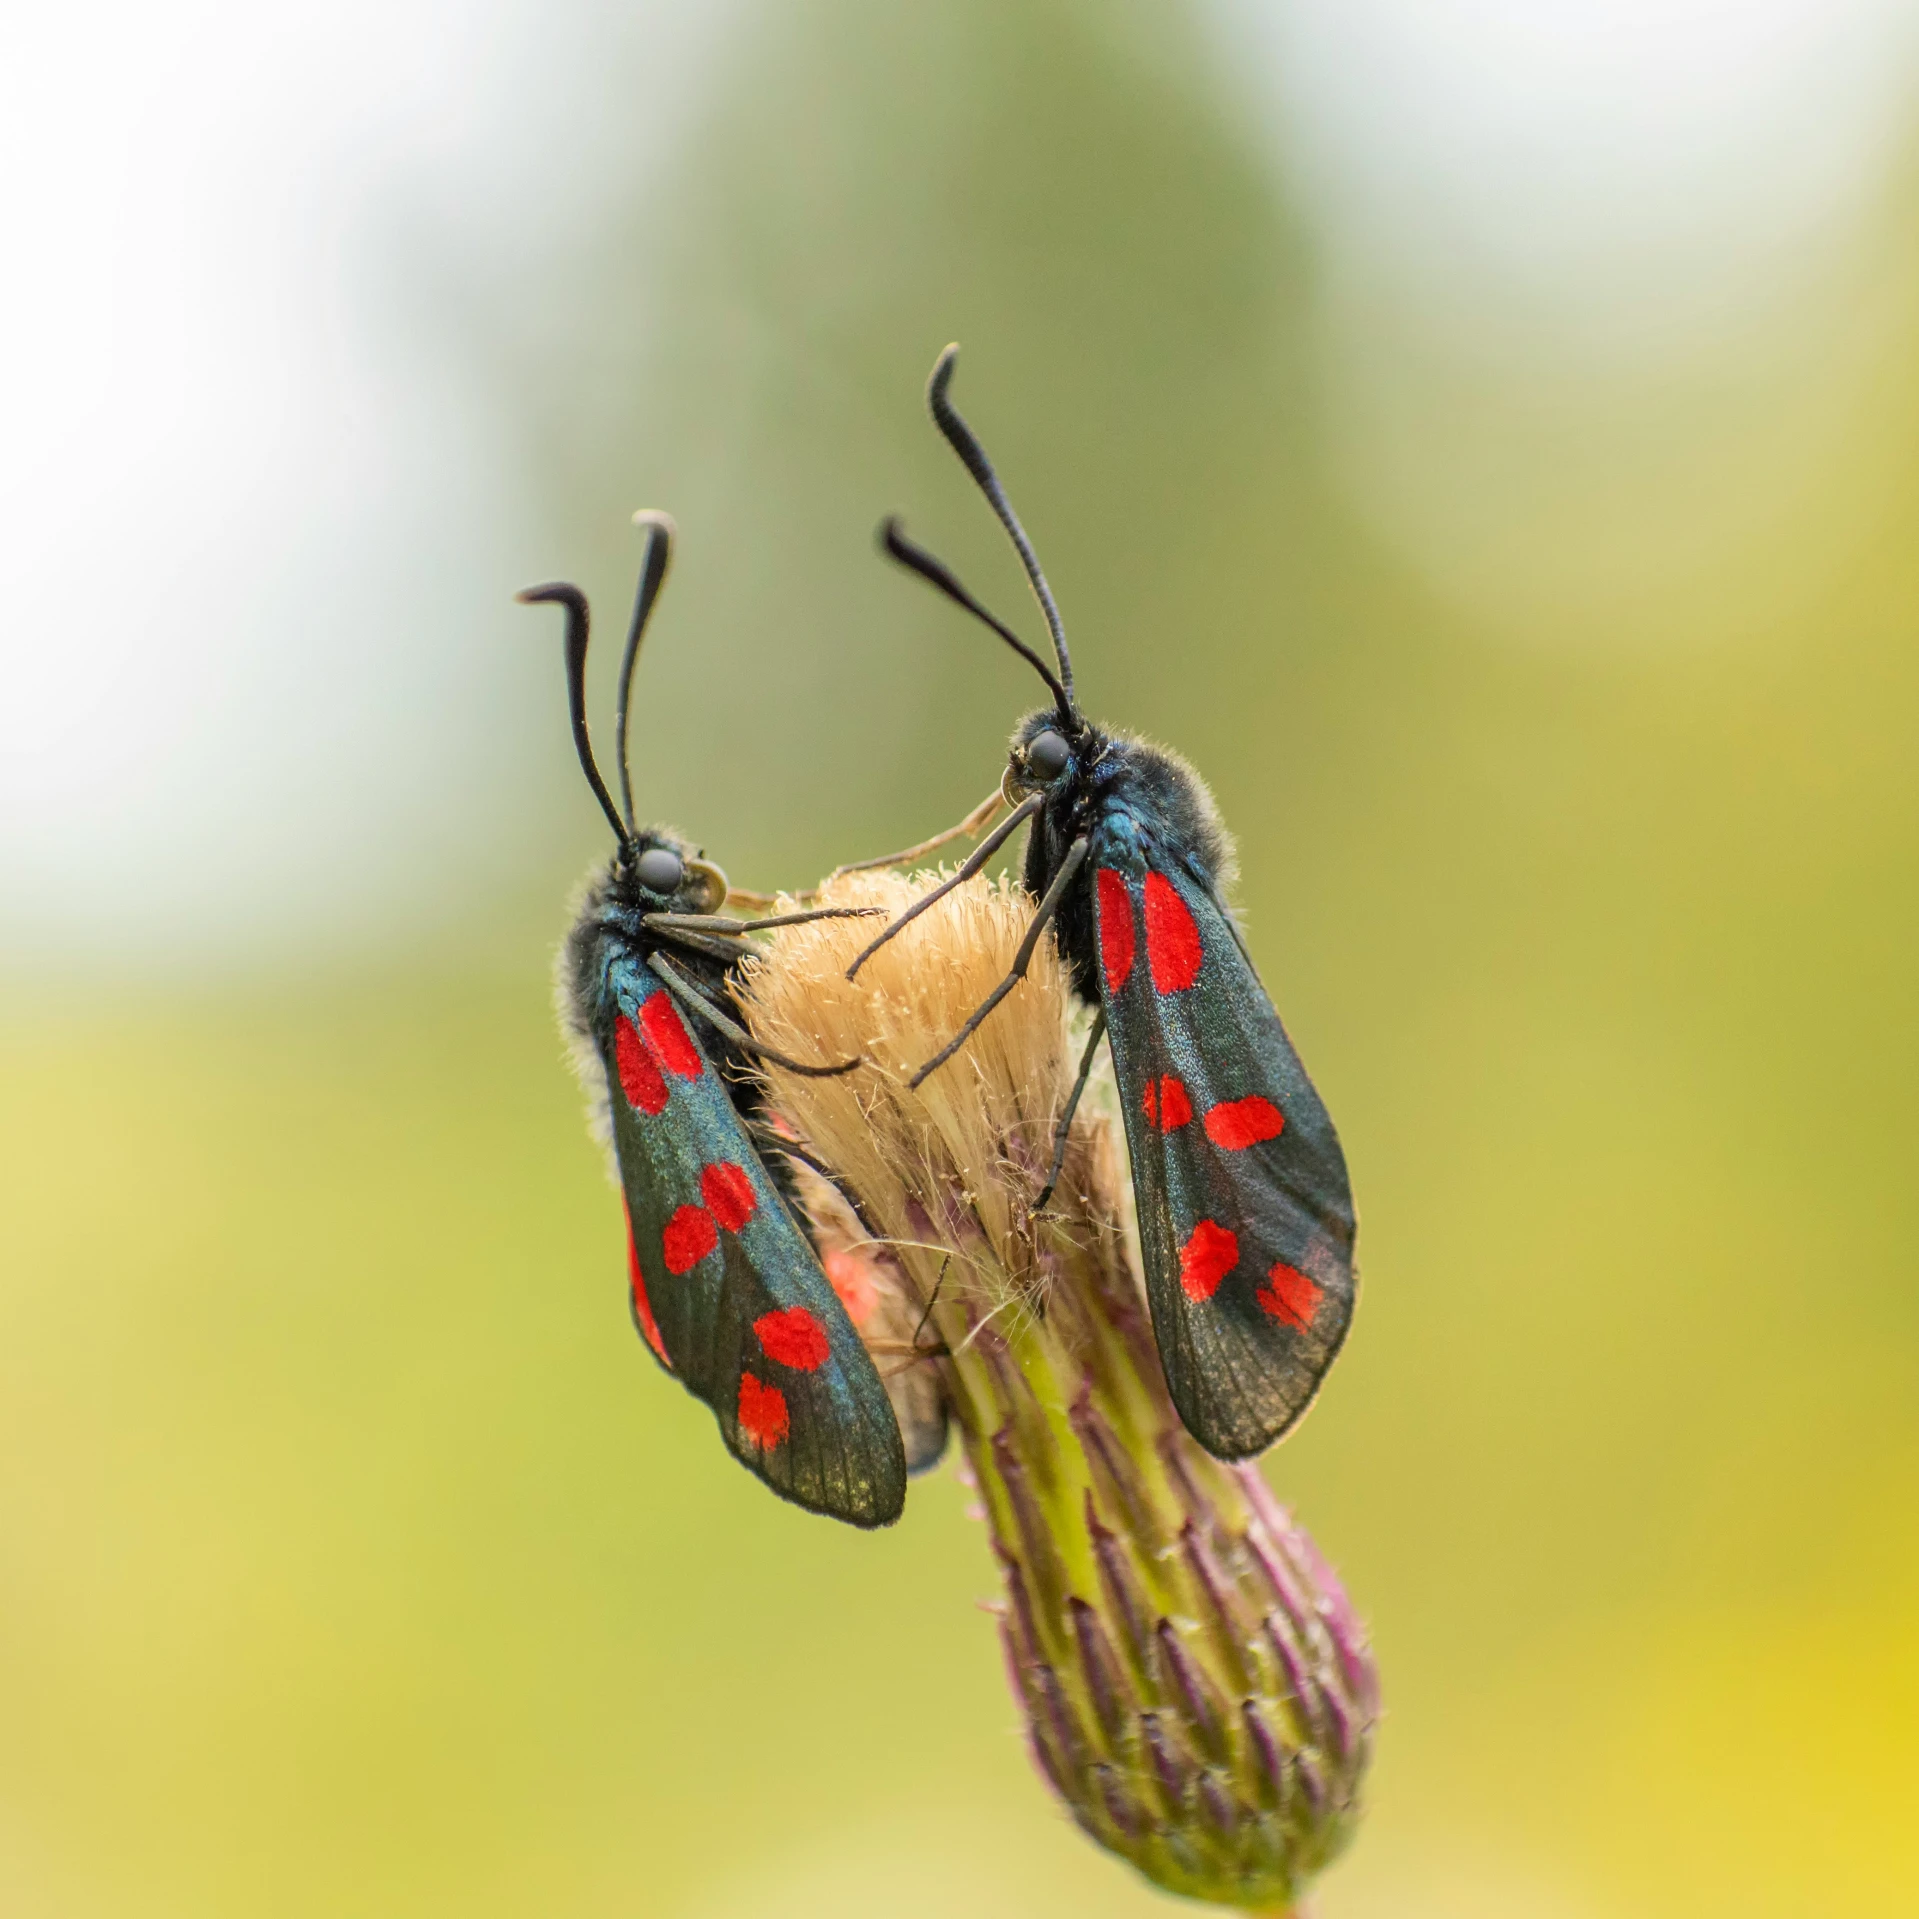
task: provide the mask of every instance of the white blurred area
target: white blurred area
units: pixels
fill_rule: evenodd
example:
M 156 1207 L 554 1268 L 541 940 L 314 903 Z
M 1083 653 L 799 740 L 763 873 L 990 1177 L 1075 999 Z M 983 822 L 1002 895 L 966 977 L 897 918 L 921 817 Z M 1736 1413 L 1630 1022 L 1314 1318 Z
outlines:
M 1354 504 L 1479 628 L 1525 644 L 1664 650 L 1744 641 L 1841 570 L 1870 528 L 1872 477 L 1857 471 L 1865 417 L 1894 461 L 1919 425 L 1898 369 L 1919 316 L 1904 257 L 1882 246 L 1901 167 L 1919 160 L 1919 0 L 1208 0 L 1229 73 L 1275 156 L 1318 250 L 1326 427 Z
M 473 377 L 471 341 L 447 352 L 423 312 L 437 276 L 470 275 L 476 292 L 533 281 L 600 206 L 595 158 L 663 148 L 696 89 L 715 8 L 538 9 L 512 0 L 281 0 L 267 8 L 210 0 L 157 9 L 112 0 L 94 8 L 10 8 L 0 39 L 10 98 L 0 125 L 0 216 L 12 288 L 0 315 L 0 972 L 121 982 L 223 962 L 303 961 L 416 936 L 513 861 L 532 748 L 514 692 L 556 686 L 552 662 L 508 597 L 542 561 L 516 486 L 513 452 Z M 643 98 L 614 99 L 596 83 L 607 65 L 649 76 Z
M 1881 183 L 1890 147 L 1911 137 L 1919 9 L 1909 0 L 1257 0 L 1211 0 L 1215 12 L 1246 53 L 1235 70 L 1281 110 L 1267 121 L 1282 141 L 1289 175 L 1320 215 L 1324 243 L 1341 271 L 1367 276 L 1420 305 L 1427 324 L 1479 324 L 1490 288 L 1560 324 L 1545 340 L 1602 356 L 1670 353 L 1715 336 L 1751 301 L 1806 278 L 1808 249 L 1831 248 Z
M 596 155 L 666 152 L 710 64 L 727 6 L 538 9 L 520 0 L 288 0 L 267 9 L 214 0 L 156 10 L 13 8 L 0 47 L 14 84 L 0 130 L 0 209 L 12 289 L 0 312 L 0 969 L 79 979 L 348 949 L 417 936 L 520 856 L 530 740 L 520 695 L 547 684 L 505 597 L 533 569 L 511 447 L 470 375 L 409 304 L 419 234 L 488 265 L 477 288 L 534 278 L 601 206 Z M 1870 394 L 1874 352 L 1911 322 L 1910 302 L 1861 296 L 1853 244 L 1910 129 L 1918 12 L 1905 0 L 1209 0 L 1244 94 L 1320 241 L 1329 425 L 1363 511 L 1465 606 L 1494 625 L 1560 628 L 1576 603 L 1599 635 L 1632 637 L 1648 589 L 1754 549 L 1817 488 L 1820 447 Z M 1700 624 L 1738 631 L 1752 613 L 1715 603 Z M 1683 500 L 1689 551 L 1663 547 Z M 1754 604 L 1783 589 L 1758 566 Z

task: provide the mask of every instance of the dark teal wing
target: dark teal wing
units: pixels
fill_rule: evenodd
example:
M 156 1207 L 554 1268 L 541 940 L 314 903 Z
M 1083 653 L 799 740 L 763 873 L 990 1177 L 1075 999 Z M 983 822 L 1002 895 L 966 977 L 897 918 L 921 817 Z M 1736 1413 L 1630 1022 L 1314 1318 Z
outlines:
M 614 1145 L 628 1212 L 633 1314 L 646 1341 L 689 1389 L 712 1408 L 730 1451 L 784 1498 L 863 1527 L 888 1524 L 903 1508 L 906 1468 L 899 1427 L 878 1373 L 804 1235 L 754 1149 L 726 1088 L 668 990 L 636 958 L 621 954 L 608 966 L 600 1049 L 608 1076 Z
M 1091 854 L 1101 993 L 1123 1106 L 1151 1315 L 1172 1399 L 1193 1436 L 1217 1457 L 1248 1457 L 1276 1440 L 1304 1414 L 1346 1335 L 1355 1301 L 1354 1216 L 1344 1158 L 1334 1129 L 1221 903 L 1127 817 L 1097 831 Z

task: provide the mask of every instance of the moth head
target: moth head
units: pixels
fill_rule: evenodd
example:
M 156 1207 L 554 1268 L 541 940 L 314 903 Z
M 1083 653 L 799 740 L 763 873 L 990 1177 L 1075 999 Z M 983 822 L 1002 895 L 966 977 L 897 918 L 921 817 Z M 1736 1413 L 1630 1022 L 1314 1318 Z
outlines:
M 1057 708 L 1049 707 L 1035 712 L 1021 723 L 1011 742 L 1005 785 L 1009 794 L 1058 793 L 1068 790 L 1076 778 L 1097 758 L 1098 740 L 1092 728 L 1081 722 L 1071 727 L 1063 722 Z
M 643 910 L 706 914 L 720 911 L 728 892 L 728 880 L 721 869 L 699 857 L 699 851 L 663 828 L 645 828 L 623 847 L 616 861 L 616 871 L 636 894 Z

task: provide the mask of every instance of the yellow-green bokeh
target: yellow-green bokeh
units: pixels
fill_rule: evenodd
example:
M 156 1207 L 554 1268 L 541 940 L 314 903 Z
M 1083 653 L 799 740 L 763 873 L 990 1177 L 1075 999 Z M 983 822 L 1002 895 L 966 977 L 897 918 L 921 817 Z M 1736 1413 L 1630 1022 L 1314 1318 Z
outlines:
M 945 823 L 988 788 L 1028 686 L 1015 662 L 870 555 L 871 524 L 893 506 L 1004 610 L 1021 608 L 1012 566 L 921 415 L 918 383 L 948 337 L 965 342 L 958 394 L 1005 467 L 1067 610 L 1090 709 L 1172 741 L 1204 767 L 1241 842 L 1253 948 L 1347 1139 L 1363 1227 L 1359 1326 L 1318 1411 L 1270 1465 L 1374 1622 L 1389 1704 L 1371 1821 L 1323 1894 L 1325 1919 L 1895 1919 L 1919 1898 L 1919 1183 L 1911 1168 L 1919 1058 L 1919 359 L 1908 346 L 1919 218 L 1896 177 L 1846 265 L 1861 291 L 1835 322 L 1866 394 L 1812 449 L 1759 430 L 1820 338 L 1729 411 L 1705 364 L 1639 438 L 1617 432 L 1620 375 L 1560 376 L 1528 458 L 1596 461 L 1581 497 L 1630 501 L 1680 445 L 1726 488 L 1792 499 L 1765 460 L 1805 459 L 1802 511 L 1688 569 L 1684 520 L 1580 564 L 1612 584 L 1613 634 L 1516 524 L 1509 603 L 1441 594 L 1357 505 L 1328 424 L 1314 248 L 1176 9 L 810 3 L 760 12 L 663 183 L 639 184 L 583 252 L 564 318 L 508 327 L 443 290 L 418 296 L 506 413 L 552 527 L 552 553 L 496 555 L 503 590 L 565 566 L 615 596 L 632 568 L 631 506 L 674 508 L 684 553 L 645 671 L 641 803 L 691 827 L 742 881 L 789 882 Z M 861 1538 L 781 1508 L 724 1457 L 704 1413 L 659 1377 L 626 1325 L 618 1219 L 551 1029 L 544 971 L 565 890 L 597 842 L 567 759 L 556 670 L 548 706 L 552 863 L 472 902 L 472 935 L 359 974 L 224 981 L 196 996 L 15 994 L 0 1068 L 0 1911 L 12 1915 L 1110 1913 L 1157 1903 L 1059 1821 L 1030 1773 L 998 1675 L 984 1542 L 950 1476 L 920 1485 L 895 1532 Z M 1496 365 L 1423 371 L 1433 421 L 1488 435 L 1539 395 Z M 1740 518 L 1725 496 L 1697 500 L 1702 529 Z

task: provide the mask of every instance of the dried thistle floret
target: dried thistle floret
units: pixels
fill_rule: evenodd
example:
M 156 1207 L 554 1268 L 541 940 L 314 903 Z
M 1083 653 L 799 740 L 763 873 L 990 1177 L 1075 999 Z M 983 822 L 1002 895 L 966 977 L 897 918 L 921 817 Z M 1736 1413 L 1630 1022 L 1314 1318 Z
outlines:
M 1168 1890 L 1229 1905 L 1284 1910 L 1352 1834 L 1379 1704 L 1367 1641 L 1334 1574 L 1252 1467 L 1217 1462 L 1191 1441 L 1169 1403 L 1129 1243 L 1125 1178 L 1112 1125 L 1093 1103 L 1075 1120 L 1061 1180 L 1043 1216 L 1034 1216 L 1077 1057 L 1067 979 L 1048 939 L 1027 976 L 952 1062 L 915 1090 L 907 1082 L 1005 974 L 1030 922 L 1030 901 L 1014 886 L 977 880 L 955 890 L 846 981 L 845 968 L 871 935 L 860 920 L 788 928 L 750 969 L 744 995 L 756 1037 L 783 1051 L 861 1052 L 869 1069 L 832 1080 L 768 1071 L 774 1108 L 830 1176 L 803 1185 L 831 1274 L 885 1373 L 921 1464 L 952 1412 L 1006 1583 L 1000 1618 L 1008 1669 L 1038 1769 L 1089 1834 Z M 857 875 L 829 888 L 830 902 L 903 910 L 923 886 L 895 875 Z

